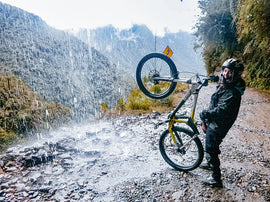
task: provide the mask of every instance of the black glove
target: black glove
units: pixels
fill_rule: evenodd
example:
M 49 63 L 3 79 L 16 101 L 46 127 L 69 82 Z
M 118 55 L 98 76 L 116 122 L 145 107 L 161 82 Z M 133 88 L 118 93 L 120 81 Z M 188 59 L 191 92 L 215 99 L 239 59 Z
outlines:
M 203 110 L 199 115 L 202 121 L 205 122 L 206 120 L 210 121 L 210 117 L 211 119 L 210 114 L 207 110 Z

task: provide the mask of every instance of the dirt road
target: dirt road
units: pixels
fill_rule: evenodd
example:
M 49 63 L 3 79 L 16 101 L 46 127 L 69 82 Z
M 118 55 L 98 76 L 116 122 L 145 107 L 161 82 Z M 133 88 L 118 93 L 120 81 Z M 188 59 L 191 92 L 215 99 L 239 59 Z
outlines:
M 165 125 L 155 130 L 152 123 L 165 120 L 168 114 L 160 114 L 154 113 L 147 115 L 122 117 L 118 117 L 110 120 L 62 128 L 57 131 L 53 131 L 46 137 L 40 135 L 27 145 L 22 145 L 10 149 L 4 154 L 0 156 L 0 201 L 137 201 L 270 201 L 270 126 L 269 122 L 270 112 L 270 94 L 248 89 L 243 97 L 238 119 L 224 140 L 221 146 L 221 165 L 224 188 L 211 188 L 202 184 L 202 180 L 209 176 L 210 172 L 198 168 L 187 173 L 176 171 L 163 161 L 159 151 L 158 144 L 160 134 L 166 127 Z M 198 112 L 207 107 L 212 93 L 215 89 L 214 85 L 210 85 L 201 91 L 196 115 L 198 119 Z M 191 110 L 187 102 L 186 111 Z

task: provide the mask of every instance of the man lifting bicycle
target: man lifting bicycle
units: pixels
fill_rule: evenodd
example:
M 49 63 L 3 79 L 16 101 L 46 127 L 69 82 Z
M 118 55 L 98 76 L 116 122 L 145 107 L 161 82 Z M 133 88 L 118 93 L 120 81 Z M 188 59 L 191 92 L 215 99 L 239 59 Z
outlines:
M 201 168 L 206 169 L 212 169 L 212 177 L 204 181 L 204 184 L 209 185 L 215 187 L 221 187 L 223 186 L 221 178 L 220 161 L 218 156 L 221 152 L 219 147 L 223 139 L 235 121 L 237 117 L 240 105 L 241 99 L 245 89 L 245 83 L 241 76 L 244 68 L 242 64 L 237 60 L 232 58 L 225 61 L 222 66 L 221 83 L 217 86 L 217 90 L 211 97 L 210 105 L 208 109 L 204 110 L 200 113 L 200 117 L 202 121 L 207 123 L 206 136 L 205 146 L 206 158 L 207 162 L 200 165 Z

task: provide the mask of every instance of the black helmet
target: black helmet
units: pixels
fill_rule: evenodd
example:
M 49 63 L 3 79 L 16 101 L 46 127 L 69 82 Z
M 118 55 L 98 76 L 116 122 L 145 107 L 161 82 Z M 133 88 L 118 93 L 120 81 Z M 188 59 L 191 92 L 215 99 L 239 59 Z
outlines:
M 234 71 L 234 74 L 240 76 L 242 73 L 244 69 L 244 67 L 242 63 L 240 61 L 233 58 L 231 58 L 227 60 L 223 63 L 222 68 L 223 71 L 226 67 L 227 68 L 231 70 Z

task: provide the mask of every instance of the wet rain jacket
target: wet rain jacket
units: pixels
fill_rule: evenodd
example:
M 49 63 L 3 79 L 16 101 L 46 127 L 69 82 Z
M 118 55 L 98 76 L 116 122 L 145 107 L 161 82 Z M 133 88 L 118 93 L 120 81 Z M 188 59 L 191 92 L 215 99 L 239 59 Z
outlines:
M 210 105 L 208 110 L 207 111 L 209 115 L 209 121 L 208 126 L 215 131 L 220 134 L 226 134 L 236 120 L 239 110 L 241 99 L 241 97 L 244 93 L 245 87 L 245 83 L 243 79 L 239 78 L 234 84 L 235 85 L 222 85 L 218 86 L 216 92 L 212 95 Z

